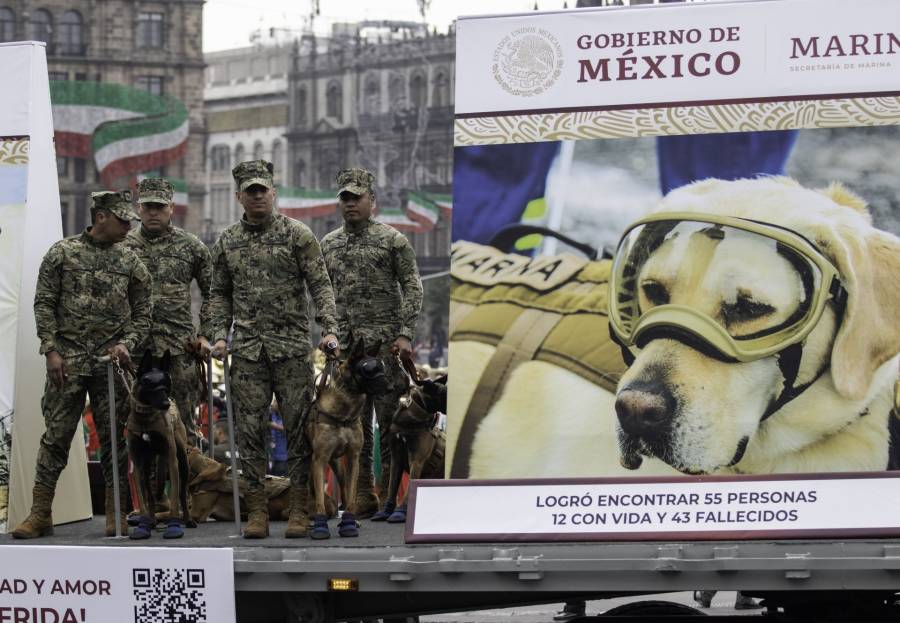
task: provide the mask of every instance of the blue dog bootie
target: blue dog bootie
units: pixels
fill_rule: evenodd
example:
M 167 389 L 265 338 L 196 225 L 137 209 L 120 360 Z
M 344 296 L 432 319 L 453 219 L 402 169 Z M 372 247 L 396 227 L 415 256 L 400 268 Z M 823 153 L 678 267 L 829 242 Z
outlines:
M 181 538 L 184 534 L 183 524 L 180 519 L 171 518 L 171 519 L 166 520 L 166 529 L 163 535 L 163 539 L 172 539 Z
M 135 540 L 141 540 L 150 538 L 152 529 L 154 523 L 154 519 L 150 517 L 138 516 L 137 518 L 137 522 L 129 536 L 130 539 Z
M 392 514 L 385 520 L 389 523 L 405 523 L 407 514 L 407 505 L 405 504 L 396 508 Z
M 377 521 L 375 522 L 385 521 L 393 514 L 395 507 L 395 502 L 386 502 L 383 509 L 379 511 L 371 517 L 371 521 Z
M 353 514 L 348 511 L 344 511 L 341 516 L 340 522 L 338 525 L 338 532 L 340 537 L 359 537 L 359 525 Z
M 310 538 L 318 540 L 327 539 L 331 536 L 327 521 L 326 515 L 322 514 L 316 514 L 312 516 L 313 522 L 313 526 L 309 533 Z

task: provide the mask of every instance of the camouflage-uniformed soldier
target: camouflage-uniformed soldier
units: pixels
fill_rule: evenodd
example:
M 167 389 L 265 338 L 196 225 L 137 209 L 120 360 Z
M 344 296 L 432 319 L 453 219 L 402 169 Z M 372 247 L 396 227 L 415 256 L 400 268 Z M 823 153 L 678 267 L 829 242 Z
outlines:
M 134 357 L 138 361 L 148 347 L 158 356 L 168 350 L 172 353 L 172 395 L 186 428 L 190 445 L 196 446 L 197 434 L 193 416 L 199 400 L 199 379 L 194 353 L 206 358 L 210 349 L 208 341 L 195 333 L 191 305 L 191 281 L 196 281 L 203 298 L 200 311 L 201 335 L 210 334 L 208 301 L 211 276 L 211 256 L 207 247 L 195 236 L 171 224 L 174 190 L 167 180 L 159 178 L 147 178 L 138 183 L 138 203 L 142 226 L 130 232 L 125 244 L 134 251 L 149 270 L 153 280 L 152 296 L 153 316 L 149 340 L 137 347 Z
M 91 225 L 80 235 L 67 238 L 52 245 L 40 265 L 34 305 L 37 333 L 40 340 L 40 353 L 46 356 L 47 376 L 42 404 L 46 430 L 40 441 L 31 513 L 13 532 L 15 538 L 32 538 L 53 533 L 51 507 L 58 477 L 66 465 L 73 436 L 78 431 L 86 393 L 90 398 L 101 447 L 101 462 L 106 485 L 106 535 L 115 535 L 115 524 L 108 392 L 106 364 L 96 360 L 107 353 L 124 365 L 130 362 L 130 353 L 148 334 L 151 321 L 151 276 L 134 253 L 122 243 L 137 215 L 132 209 L 130 191 L 92 193 Z M 116 414 L 121 430 L 129 409 L 126 390 L 116 374 Z M 119 471 L 123 478 L 120 490 L 124 512 L 128 488 L 124 486 L 127 460 L 124 436 L 114 440 L 118 447 Z M 119 516 L 123 534 L 128 531 L 123 511 Z
M 288 475 L 291 481 L 290 514 L 286 534 L 289 538 L 308 535 L 307 490 L 309 471 L 309 450 L 301 419 L 310 404 L 313 377 L 311 366 L 307 287 L 318 311 L 316 318 L 325 333 L 319 345 L 322 350 L 329 341 L 337 341 L 334 298 L 319 244 L 307 225 L 272 212 L 276 196 L 272 164 L 262 160 L 239 163 L 232 171 L 237 187 L 236 197 L 245 210 L 241 221 L 226 229 L 213 247 L 213 275 L 210 299 L 215 356 L 225 353 L 227 334 L 233 320 L 231 387 L 240 456 L 248 487 L 245 499 L 250 512 L 244 538 L 261 538 L 268 535 L 267 501 L 263 481 L 266 472 L 269 408 L 274 393 L 283 406 L 282 415 L 288 443 Z
M 348 169 L 337 173 L 338 198 L 344 221 L 342 227 L 327 234 L 322 241 L 322 249 L 335 292 L 341 346 L 346 349 L 353 342 L 361 338 L 368 348 L 379 343 L 392 390 L 375 400 L 375 409 L 381 431 L 387 430 L 404 386 L 403 373 L 394 354 L 408 359 L 412 357 L 412 341 L 423 297 L 423 291 L 412 246 L 405 236 L 390 226 L 375 221 L 372 216 L 376 203 L 373 174 L 361 169 Z M 371 422 L 364 420 L 365 443 L 362 452 L 357 502 L 360 517 L 371 516 L 377 509 L 377 500 L 373 492 L 372 458 L 373 438 Z M 382 465 L 389 465 L 389 449 L 385 442 L 381 448 Z M 382 491 L 387 489 L 387 468 L 382 470 Z M 392 511 L 393 502 L 387 501 Z

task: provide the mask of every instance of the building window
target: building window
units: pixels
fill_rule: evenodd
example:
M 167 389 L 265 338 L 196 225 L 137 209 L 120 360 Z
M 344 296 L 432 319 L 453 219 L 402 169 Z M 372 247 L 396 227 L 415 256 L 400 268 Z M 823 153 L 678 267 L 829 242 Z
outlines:
M 74 232 L 79 232 L 84 230 L 89 221 L 89 211 L 87 203 L 87 198 L 84 194 L 80 194 L 75 197 L 74 204 L 75 215 L 74 224 Z
M 417 108 L 424 108 L 426 104 L 426 84 L 425 77 L 419 73 L 415 73 L 410 79 L 410 97 L 412 105 Z
M 294 167 L 293 186 L 303 188 L 306 165 L 302 159 L 298 159 L 295 163 Z
M 440 70 L 435 73 L 432 98 L 432 106 L 437 107 L 444 107 L 449 106 L 449 81 L 447 73 L 443 70 Z
M 364 90 L 363 111 L 365 112 L 374 114 L 379 112 L 380 106 L 380 86 L 378 81 L 378 77 L 373 75 L 368 77 L 366 80 Z
M 283 150 L 281 140 L 275 140 L 272 145 L 271 160 L 275 169 L 274 176 L 277 182 L 281 182 L 282 178 L 282 168 Z
M 389 87 L 389 97 L 391 106 L 397 106 L 405 103 L 405 90 L 403 77 L 399 75 L 394 75 L 390 78 Z
M 164 91 L 164 77 L 160 76 L 138 76 L 136 79 L 136 87 L 141 90 L 157 95 L 162 95 Z
M 86 180 L 86 160 L 83 158 L 74 158 L 74 182 L 79 183 L 84 183 Z
M 66 11 L 59 20 L 58 53 L 62 55 L 75 56 L 84 56 L 86 53 L 86 48 L 83 29 L 83 19 L 80 13 L 76 11 Z
M 40 41 L 48 44 L 48 53 L 52 54 L 50 47 L 52 43 L 52 17 L 48 10 L 42 9 L 36 9 L 31 15 L 29 22 L 29 28 L 28 39 L 36 41 Z
M 68 168 L 69 158 L 61 156 L 57 156 L 56 159 L 58 177 L 62 179 L 66 178 L 68 175 Z
M 235 147 L 234 154 L 234 159 L 235 165 L 240 163 L 245 160 L 245 150 L 243 145 L 240 143 Z
M 137 38 L 137 47 L 144 48 L 160 49 L 164 47 L 165 31 L 164 17 L 163 13 L 153 12 L 140 12 L 138 17 Z
M 341 86 L 338 82 L 334 81 L 328 85 L 326 93 L 326 115 L 340 121 L 342 118 L 342 91 Z
M 294 116 L 296 126 L 301 127 L 305 127 L 307 123 L 307 93 L 305 89 L 301 88 L 296 91 L 296 97 L 295 101 L 296 105 Z
M 222 145 L 212 147 L 211 154 L 211 165 L 213 171 L 226 171 L 230 170 L 230 151 L 228 146 Z
M 6 42 L 13 41 L 15 38 L 16 25 L 15 14 L 12 10 L 6 7 L 0 7 L 0 42 Z
M 253 160 L 259 160 L 263 159 L 263 145 L 261 141 L 257 141 L 254 145 L 253 150 Z
M 50 71 L 48 74 L 49 80 L 54 81 L 68 81 L 68 72 Z

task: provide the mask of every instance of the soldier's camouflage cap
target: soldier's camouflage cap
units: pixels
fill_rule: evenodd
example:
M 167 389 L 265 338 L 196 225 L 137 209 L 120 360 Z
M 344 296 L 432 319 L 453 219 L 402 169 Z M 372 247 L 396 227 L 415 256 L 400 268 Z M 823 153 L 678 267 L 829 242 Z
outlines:
M 133 208 L 132 203 L 132 194 L 130 190 L 123 190 L 119 191 L 107 191 L 93 192 L 91 195 L 93 208 L 107 210 L 120 219 L 125 220 L 140 220 L 140 218 Z
M 138 204 L 153 203 L 168 204 L 172 201 L 174 194 L 174 189 L 172 185 L 168 180 L 161 178 L 145 178 L 139 182 L 137 186 L 138 196 Z
M 349 192 L 355 195 L 362 195 L 373 190 L 375 179 L 374 175 L 367 170 L 356 168 L 349 169 L 341 170 L 336 176 L 336 182 L 338 189 L 337 194 L 339 195 L 343 192 Z
M 274 165 L 270 162 L 263 160 L 253 160 L 239 163 L 232 170 L 233 177 L 240 191 L 244 191 L 251 185 L 258 184 L 270 188 L 274 187 L 273 175 L 274 173 Z

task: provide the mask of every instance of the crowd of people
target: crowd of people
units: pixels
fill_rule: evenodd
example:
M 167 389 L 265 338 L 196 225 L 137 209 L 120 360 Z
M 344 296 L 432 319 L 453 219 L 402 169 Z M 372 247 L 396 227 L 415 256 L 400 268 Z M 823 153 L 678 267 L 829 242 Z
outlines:
M 243 217 L 225 230 L 210 251 L 198 238 L 172 224 L 174 187 L 164 178 L 146 178 L 137 183 L 137 213 L 129 190 L 92 193 L 91 224 L 84 232 L 55 243 L 44 256 L 39 271 L 34 308 L 41 354 L 46 357 L 47 377 L 42 404 L 46 430 L 41 439 L 30 515 L 11 533 L 17 538 L 34 538 L 53 533 L 51 510 L 58 478 L 68 459 L 68 449 L 89 396 L 99 457 L 106 485 L 106 535 L 115 535 L 117 520 L 124 534 L 127 487 L 120 487 L 122 513 L 114 513 L 112 443 L 118 444 L 119 474 L 124 474 L 127 455 L 123 436 L 111 440 L 109 422 L 110 409 L 104 355 L 126 368 L 146 352 L 172 354 L 171 393 L 192 446 L 210 438 L 215 455 L 227 447 L 228 425 L 216 403 L 210 418 L 201 402 L 197 361 L 230 356 L 230 396 L 248 514 L 244 538 L 263 538 L 269 534 L 264 480 L 268 472 L 290 478 L 290 511 L 285 537 L 308 536 L 308 488 L 310 449 L 302 425 L 314 391 L 308 299 L 314 303 L 316 323 L 323 329 L 318 348 L 335 357 L 360 340 L 384 360 L 389 392 L 372 400 L 379 427 L 386 429 L 406 382 L 398 360 L 410 357 L 423 291 L 412 246 L 404 235 L 372 218 L 377 204 L 374 175 L 362 169 L 344 169 L 336 175 L 336 192 L 344 224 L 318 241 L 306 225 L 277 213 L 273 165 L 263 160 L 240 162 L 232 172 Z M 379 504 L 374 492 L 372 420 L 363 417 L 364 439 L 355 507 L 361 519 L 375 513 Z M 123 425 L 131 407 L 123 378 L 116 376 L 114 417 Z M 191 313 L 191 283 L 196 283 L 202 296 L 198 327 Z

